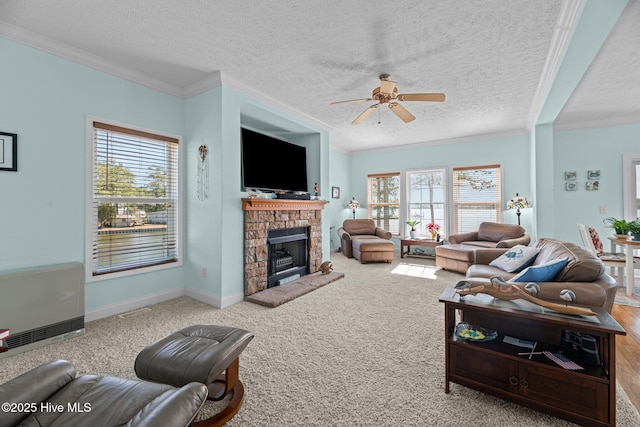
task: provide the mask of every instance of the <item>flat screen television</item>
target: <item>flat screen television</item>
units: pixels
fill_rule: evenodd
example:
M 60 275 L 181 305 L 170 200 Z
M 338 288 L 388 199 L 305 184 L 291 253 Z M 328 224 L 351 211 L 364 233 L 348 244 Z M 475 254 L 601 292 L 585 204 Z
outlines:
M 242 148 L 242 161 L 241 165 L 242 175 L 242 185 L 244 189 L 250 188 L 269 191 L 308 192 L 306 160 L 306 148 L 244 128 L 241 130 Z

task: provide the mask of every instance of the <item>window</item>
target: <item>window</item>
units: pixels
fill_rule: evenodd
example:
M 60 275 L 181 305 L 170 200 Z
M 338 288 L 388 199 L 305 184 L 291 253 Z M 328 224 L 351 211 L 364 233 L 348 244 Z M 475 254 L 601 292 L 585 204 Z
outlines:
M 399 234 L 400 183 L 400 173 L 391 173 L 387 174 L 377 174 L 368 176 L 368 212 L 369 218 L 373 219 L 377 226 L 389 231 L 395 235 Z
M 122 127 L 93 120 L 92 153 L 90 177 L 91 196 L 88 217 L 88 244 L 87 259 L 88 277 L 178 262 L 179 254 L 178 200 L 179 196 L 178 173 L 178 138 Z
M 446 186 L 444 169 L 436 169 L 434 170 L 415 171 L 407 173 L 408 202 L 407 221 L 411 220 L 420 221 L 420 225 L 417 225 L 418 235 L 428 235 L 426 225 L 433 222 L 440 226 L 439 232 L 442 236 L 447 234 L 445 216 L 446 209 L 445 202 L 445 192 Z M 407 226 L 407 231 L 411 228 Z
M 502 209 L 501 192 L 501 165 L 490 165 L 486 166 L 453 168 L 453 190 L 454 234 L 478 230 L 480 223 L 485 221 L 494 222 L 501 222 Z

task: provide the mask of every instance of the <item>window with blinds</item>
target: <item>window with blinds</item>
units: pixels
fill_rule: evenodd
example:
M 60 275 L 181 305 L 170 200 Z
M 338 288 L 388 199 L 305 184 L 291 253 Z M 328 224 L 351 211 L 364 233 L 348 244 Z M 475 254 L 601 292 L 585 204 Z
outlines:
M 178 139 L 94 121 L 93 126 L 93 149 L 91 217 L 91 263 L 93 276 L 136 269 L 178 261 L 178 199 L 179 195 L 178 176 Z
M 376 226 L 380 227 L 390 232 L 395 235 L 399 235 L 400 187 L 400 173 L 382 174 L 368 175 L 368 210 L 369 218 L 374 220 Z
M 492 222 L 501 222 L 502 218 L 501 183 L 501 165 L 488 165 L 487 166 L 463 167 L 453 169 L 453 186 L 454 234 L 479 230 L 479 224 L 485 221 Z

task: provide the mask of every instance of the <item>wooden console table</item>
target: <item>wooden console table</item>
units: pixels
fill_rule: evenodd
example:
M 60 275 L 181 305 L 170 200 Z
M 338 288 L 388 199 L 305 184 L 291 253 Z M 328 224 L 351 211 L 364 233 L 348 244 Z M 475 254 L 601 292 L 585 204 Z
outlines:
M 564 315 L 521 300 L 505 301 L 483 294 L 461 297 L 449 286 L 438 299 L 445 304 L 445 345 L 446 365 L 445 392 L 449 392 L 450 381 L 583 425 L 600 426 L 615 426 L 616 416 L 616 389 L 615 336 L 626 334 L 623 328 L 603 309 L 594 309 L 596 316 L 580 316 Z M 550 360 L 542 351 L 559 351 L 561 335 L 564 330 L 587 334 L 597 338 L 601 366 L 586 366 L 579 354 L 565 355 L 585 369 L 567 370 Z M 470 342 L 459 337 L 454 333 L 457 320 L 499 332 L 496 339 L 484 342 Z M 535 352 L 531 356 L 517 354 L 530 350 L 503 342 L 505 335 L 536 343 Z
M 431 258 L 435 258 L 435 253 L 434 255 L 426 254 L 417 254 L 411 252 L 411 246 L 425 246 L 433 248 L 437 246 L 442 244 L 442 240 L 438 241 L 431 239 L 401 239 L 401 249 L 400 254 L 403 259 L 405 255 Z M 407 251 L 405 252 L 404 248 L 406 245 Z

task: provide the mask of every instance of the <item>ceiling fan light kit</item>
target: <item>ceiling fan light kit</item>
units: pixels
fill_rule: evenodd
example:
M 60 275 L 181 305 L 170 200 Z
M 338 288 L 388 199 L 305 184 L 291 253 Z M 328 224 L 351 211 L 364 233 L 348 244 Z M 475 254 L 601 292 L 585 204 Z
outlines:
M 398 90 L 395 82 L 391 81 L 389 73 L 379 74 L 380 86 L 373 89 L 371 98 L 365 98 L 342 101 L 332 102 L 331 105 L 364 101 L 377 101 L 377 103 L 370 106 L 355 119 L 351 124 L 356 125 L 363 121 L 376 109 L 383 104 L 387 104 L 390 110 L 398 116 L 403 122 L 407 123 L 415 120 L 415 116 L 411 113 L 402 105 L 398 102 L 409 101 L 445 102 L 445 97 L 444 93 L 420 93 L 398 94 Z

